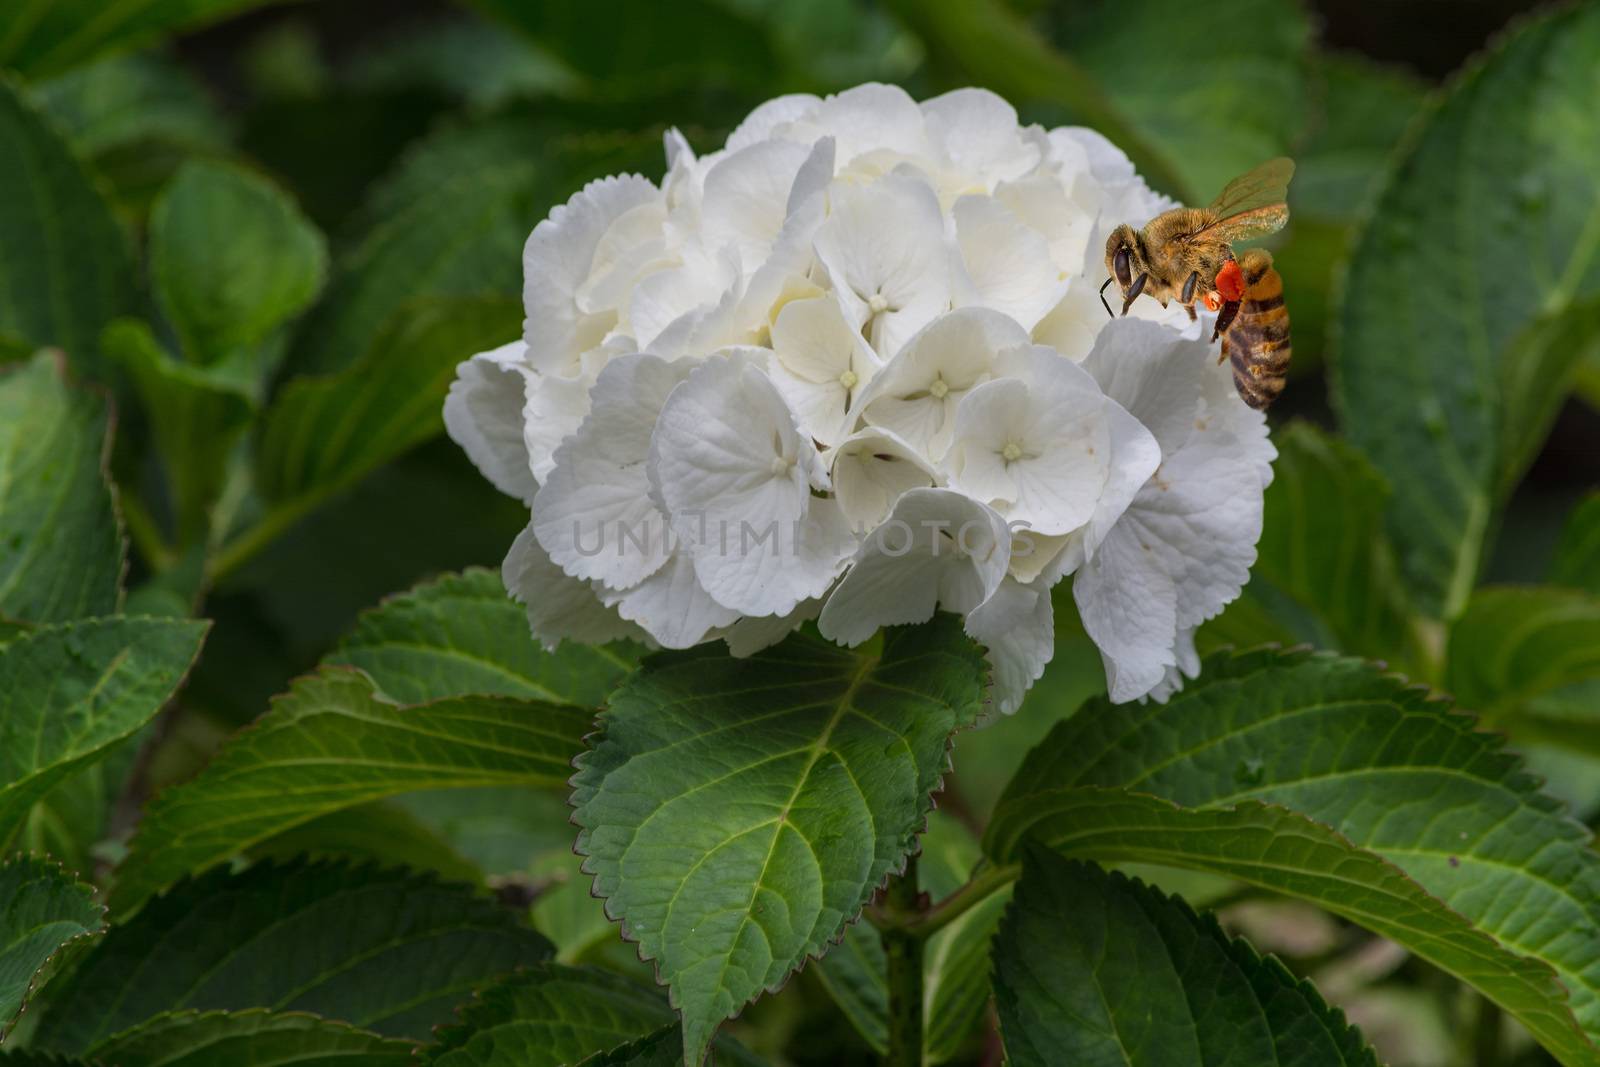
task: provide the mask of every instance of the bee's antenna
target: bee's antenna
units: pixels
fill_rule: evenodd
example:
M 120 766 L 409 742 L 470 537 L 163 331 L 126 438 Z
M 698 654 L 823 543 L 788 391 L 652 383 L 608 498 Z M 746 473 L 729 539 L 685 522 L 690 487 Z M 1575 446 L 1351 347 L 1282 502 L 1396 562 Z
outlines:
M 1103 305 L 1107 311 L 1109 317 L 1115 318 L 1115 315 L 1110 306 L 1103 295 L 1106 289 L 1111 283 L 1113 279 L 1108 277 L 1102 286 L 1099 291 L 1101 300 Z

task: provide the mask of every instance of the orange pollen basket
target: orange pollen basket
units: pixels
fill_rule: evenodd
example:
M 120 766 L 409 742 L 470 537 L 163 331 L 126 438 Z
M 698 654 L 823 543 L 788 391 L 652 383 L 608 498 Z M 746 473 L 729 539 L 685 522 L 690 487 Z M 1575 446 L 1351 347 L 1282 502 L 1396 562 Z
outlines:
M 1228 302 L 1233 302 L 1241 300 L 1246 288 L 1244 278 L 1237 261 L 1229 260 L 1218 273 L 1215 281 L 1216 289 L 1224 300 Z

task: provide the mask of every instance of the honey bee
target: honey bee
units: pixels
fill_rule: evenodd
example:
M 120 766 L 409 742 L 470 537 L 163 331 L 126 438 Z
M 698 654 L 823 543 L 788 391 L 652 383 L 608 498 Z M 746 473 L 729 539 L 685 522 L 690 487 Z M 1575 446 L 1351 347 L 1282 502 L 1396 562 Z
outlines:
M 1165 306 L 1175 297 L 1194 320 L 1196 298 L 1218 314 L 1211 341 L 1224 337 L 1223 357 L 1232 357 L 1236 387 L 1249 406 L 1264 409 L 1281 390 L 1290 352 L 1287 312 L 1283 309 L 1282 284 L 1269 254 L 1256 249 L 1245 253 L 1245 267 L 1233 256 L 1232 243 L 1279 230 L 1288 220 L 1287 188 L 1295 169 L 1293 161 L 1282 157 L 1270 160 L 1230 182 L 1207 208 L 1176 208 L 1159 215 L 1139 231 L 1127 223 L 1117 227 L 1108 238 L 1105 256 L 1109 277 L 1100 292 L 1108 314 L 1113 314 L 1103 292 L 1115 280 L 1124 295 L 1123 315 L 1140 295 L 1148 294 Z M 1235 325 L 1242 308 L 1246 318 Z

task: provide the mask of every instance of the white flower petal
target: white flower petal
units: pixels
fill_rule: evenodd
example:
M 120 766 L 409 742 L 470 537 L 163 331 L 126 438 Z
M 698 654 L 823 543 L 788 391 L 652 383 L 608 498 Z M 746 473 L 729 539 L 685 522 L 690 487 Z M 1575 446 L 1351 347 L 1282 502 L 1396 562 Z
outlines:
M 700 584 L 688 554 L 681 549 L 672 554 L 665 565 L 641 583 L 626 591 L 616 592 L 601 587 L 598 591 L 606 607 L 614 607 L 623 619 L 635 623 L 664 648 L 677 649 L 688 648 L 703 642 L 714 630 L 734 624 L 740 613 L 715 603 Z
M 1020 136 L 1016 110 L 1002 98 L 989 91 L 975 88 L 962 88 L 921 103 L 927 138 L 934 152 L 962 173 L 984 181 L 985 189 L 992 189 L 994 183 L 1022 175 L 1037 165 L 1040 159 L 1039 147 Z
M 718 308 L 730 294 L 737 298 L 742 276 L 738 254 L 730 248 L 712 256 L 688 249 L 681 265 L 651 273 L 633 285 L 625 324 L 641 350 L 664 355 L 676 355 L 668 348 L 684 346 L 697 325 Z
M 811 152 L 807 146 L 785 141 L 763 141 L 724 156 L 706 175 L 701 208 L 701 238 L 709 248 L 733 247 L 740 257 L 745 274 L 752 272 L 765 260 L 785 221 L 790 196 L 797 176 Z
M 900 497 L 887 521 L 868 536 L 857 551 L 848 573 L 830 596 L 819 619 L 819 629 L 827 638 L 853 647 L 868 639 L 882 626 L 924 622 L 940 607 L 965 615 L 986 602 L 1003 581 L 1010 550 L 1010 535 L 1002 518 L 984 505 L 950 489 L 912 489 Z
M 771 328 L 773 356 L 769 364 L 773 381 L 797 416 L 804 432 L 825 445 L 838 442 L 847 434 L 855 403 L 880 367 L 878 359 L 862 338 L 845 320 L 836 302 L 824 296 L 792 301 L 785 305 Z
M 1234 393 L 1228 368 L 1217 364 L 1209 345 L 1150 324 L 1131 321 L 1108 326 L 1084 365 L 1131 414 L 1152 431 L 1162 447 L 1162 461 L 1074 582 L 1086 625 L 1107 661 L 1122 664 L 1123 683 L 1118 700 L 1141 696 L 1155 688 L 1178 661 L 1179 635 L 1216 614 L 1241 591 L 1255 558 L 1261 526 L 1263 494 L 1275 455 L 1261 414 L 1248 408 Z M 1163 591 L 1162 613 L 1144 618 L 1145 631 L 1134 634 L 1125 607 L 1107 607 L 1120 588 L 1125 599 L 1144 587 Z M 1096 591 L 1093 609 L 1085 607 L 1086 589 Z M 1111 626 L 1108 611 L 1123 613 L 1120 623 Z M 1157 644 L 1166 650 L 1159 658 L 1147 654 Z
M 816 110 L 813 122 L 825 132 L 836 137 L 840 162 L 847 162 L 868 151 L 887 151 L 904 155 L 921 156 L 927 154 L 928 146 L 922 113 L 915 101 L 900 87 L 869 82 L 826 98 Z
M 940 480 L 932 465 L 911 446 L 891 431 L 867 427 L 845 439 L 833 453 L 831 472 L 835 496 L 851 530 L 865 531 L 875 528 L 887 517 L 899 497 L 908 490 L 936 486 Z
M 1043 237 L 1047 245 L 1050 260 L 1059 270 L 1075 276 L 1085 260 L 1089 242 L 1094 232 L 1098 195 L 1093 198 L 1096 203 L 1086 203 L 1074 198 L 1073 191 L 1066 188 L 1056 176 L 1044 173 L 1033 173 L 1012 181 L 999 183 L 993 197 L 1021 222 Z
M 554 466 L 533 501 L 534 532 L 552 561 L 573 577 L 600 581 L 614 589 L 630 589 L 664 565 L 671 551 L 667 518 L 650 499 L 646 466 L 657 417 L 672 390 L 687 377 L 693 366 L 642 354 L 621 357 L 602 370 L 591 392 L 591 410 L 578 429 L 554 452 Z
M 765 102 L 752 111 L 734 130 L 727 140 L 726 147 L 730 153 L 777 135 L 782 126 L 812 117 L 822 102 L 820 98 L 807 94 L 788 94 Z
M 530 524 L 515 539 L 502 566 L 502 576 L 505 587 L 513 598 L 526 606 L 528 621 L 533 634 L 552 652 L 563 639 L 586 643 L 601 643 L 622 638 L 649 641 L 643 631 L 621 618 L 618 613 L 603 604 L 589 583 L 567 575 L 549 559 L 538 542 Z
M 541 484 L 555 466 L 554 453 L 563 441 L 578 429 L 589 410 L 589 389 L 593 379 L 584 372 L 572 377 L 530 372 L 525 386 L 526 400 L 522 415 L 522 433 L 533 476 Z
M 824 601 L 820 598 L 811 598 L 801 602 L 792 612 L 782 616 L 744 617 L 725 629 L 721 636 L 728 646 L 731 656 L 745 658 L 781 642 L 806 622 L 815 619 L 821 610 Z
M 833 176 L 836 159 L 836 141 L 831 137 L 824 137 L 813 143 L 809 154 L 796 173 L 786 206 L 786 214 L 791 217 L 804 204 L 812 198 L 824 194 Z
M 588 278 L 576 291 L 575 302 L 581 313 L 598 317 L 614 317 L 639 279 L 672 263 L 667 250 L 666 226 L 669 212 L 663 199 L 656 198 L 628 209 L 614 220 L 596 245 Z
M 1177 590 L 1167 570 L 1147 559 L 1152 547 L 1136 516 L 1130 512 L 1115 526 L 1092 559 L 1077 571 L 1072 589 L 1085 630 L 1101 651 L 1110 698 L 1117 703 L 1143 697 L 1159 684 L 1176 661 L 1174 647 L 1177 631 Z
M 1002 350 L 1027 343 L 1029 335 L 1014 321 L 990 309 L 968 308 L 942 315 L 908 342 L 898 355 L 884 365 L 858 403 L 864 419 L 871 425 L 891 430 L 929 459 L 937 461 L 949 445 L 957 405 L 968 389 L 991 378 L 994 359 Z
M 1163 703 L 1174 693 L 1183 688 L 1185 678 L 1196 678 L 1200 672 L 1200 660 L 1194 644 L 1194 628 L 1179 630 L 1175 646 L 1177 663 L 1168 669 L 1162 681 L 1153 688 L 1148 695 L 1150 699 Z
M 1064 541 L 1061 551 L 1048 561 L 1045 584 L 1052 585 L 1078 568 L 1086 558 L 1091 557 L 1122 515 L 1130 506 L 1161 462 L 1161 450 L 1152 434 L 1140 422 L 1114 401 L 1108 398 L 1105 402 L 1109 434 L 1108 447 L 1113 459 L 1092 516 L 1084 526 Z
M 1081 277 L 1072 277 L 1061 299 L 1033 328 L 1032 335 L 1035 341 L 1053 348 L 1063 357 L 1080 363 L 1092 349 L 1100 333 L 1111 322 L 1098 293 L 1099 284 L 1089 282 Z M 1141 301 L 1155 306 L 1154 301 Z
M 613 222 L 629 210 L 661 196 L 652 182 L 635 175 L 621 175 L 593 181 L 533 229 L 523 250 L 525 323 L 524 338 L 529 347 L 529 364 L 546 373 L 570 373 L 579 354 L 597 344 L 614 323 L 615 315 L 585 315 L 577 309 L 576 294 L 590 276 L 597 246 Z
M 1011 525 L 1013 540 L 1013 548 L 1008 572 L 1010 576 L 1023 583 L 1035 582 L 1042 574 L 1048 574 L 1042 584 L 1048 588 L 1076 567 L 1076 563 L 1066 567 L 1061 563 L 1062 557 L 1083 538 L 1083 529 L 1067 535 L 1045 535 L 1029 530 L 1025 525 L 1012 521 Z M 1079 549 L 1077 562 L 1081 562 L 1082 554 Z
M 1009 715 L 1019 708 L 1026 693 L 1043 673 L 1054 652 L 1053 611 L 1047 587 L 1026 585 L 1008 576 L 987 601 L 967 616 L 964 625 L 967 634 L 986 647 L 988 660 L 993 668 L 992 691 L 993 710 Z
M 528 503 L 538 489 L 523 432 L 526 370 L 524 364 L 527 344 L 519 340 L 488 352 L 480 353 L 459 364 L 443 408 L 443 418 L 448 434 L 498 490 Z
M 833 283 L 834 291 L 851 325 L 861 329 L 879 355 L 888 359 L 918 330 L 950 307 L 954 257 L 947 242 L 937 196 L 926 183 L 894 173 L 865 186 L 836 186 L 832 192 L 831 213 L 815 234 L 815 250 Z
M 1159 457 L 1154 440 L 1103 394 L 1094 379 L 1080 367 L 1042 346 L 1022 346 L 1001 353 L 994 364 L 998 379 L 975 387 L 958 408 L 952 443 L 944 462 L 951 486 L 992 504 L 1010 520 L 1026 522 L 1031 530 L 1044 535 L 1065 535 L 1102 516 L 1092 538 L 1096 543 L 1154 468 Z M 1104 510 L 1106 489 L 1115 476 L 1120 493 L 1113 510 Z
M 1023 223 L 996 199 L 986 196 L 963 196 L 955 202 L 953 213 L 960 256 L 956 301 L 959 306 L 985 306 L 999 311 L 1018 321 L 1025 328 L 1030 329 L 1059 302 L 1067 287 L 1066 275 L 1056 267 L 1044 236 Z
M 801 600 L 818 595 L 832 582 L 853 545 L 835 502 L 812 497 L 812 489 L 827 489 L 828 479 L 819 454 L 762 368 L 759 357 L 746 351 L 708 359 L 669 397 L 656 426 L 650 460 L 652 484 L 673 517 L 675 531 L 685 540 L 702 584 L 716 601 L 747 615 L 787 615 Z

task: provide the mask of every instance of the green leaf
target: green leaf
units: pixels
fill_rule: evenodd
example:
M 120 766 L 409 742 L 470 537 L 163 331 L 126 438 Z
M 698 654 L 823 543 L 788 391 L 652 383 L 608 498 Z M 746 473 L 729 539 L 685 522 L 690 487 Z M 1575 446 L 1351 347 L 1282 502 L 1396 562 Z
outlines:
M 663 1028 L 678 1029 L 672 1010 L 662 997 L 632 981 L 601 970 L 544 963 L 492 985 L 462 1007 L 460 1023 L 440 1032 L 437 1046 L 428 1052 L 424 1061 L 430 1067 L 554 1067 L 577 1062 Z
M 6 1034 L 24 1006 L 45 966 L 74 941 L 92 937 L 104 928 L 104 910 L 95 900 L 92 888 L 71 878 L 54 863 L 24 854 L 0 866 L 0 1039 Z
M 86 156 L 94 172 L 103 179 L 116 212 L 126 220 L 142 226 L 152 204 L 180 166 L 194 156 L 221 156 L 228 153 L 234 131 L 208 87 L 174 60 L 156 52 L 106 57 L 30 87 L 30 94 L 41 110 L 63 128 L 75 148 Z
M 344 1024 L 298 1013 L 276 1014 L 258 1010 L 236 1012 L 185 1012 L 159 1016 L 94 1048 L 94 1062 L 134 1067 L 300 1067 L 410 1067 L 413 1042 L 388 1039 Z
M 497 572 L 477 568 L 445 576 L 388 599 L 362 616 L 353 630 L 323 662 L 358 667 L 371 676 L 386 695 L 407 704 L 467 694 L 494 694 L 550 701 L 585 707 L 598 707 L 638 660 L 640 649 L 622 642 L 601 647 L 565 642 L 554 652 L 545 652 L 529 633 L 523 609 L 509 598 Z
M 1303 827 L 1284 840 L 1283 871 L 1266 869 L 1254 853 L 1245 872 L 1194 855 L 1208 844 L 1199 840 L 1164 861 L 1156 854 L 1119 856 L 1216 870 L 1311 899 L 1406 945 L 1476 987 L 1524 1021 L 1565 1062 L 1579 1062 L 1569 1031 L 1552 1020 L 1565 1010 L 1559 999 L 1532 1006 L 1525 985 L 1548 964 L 1571 992 L 1572 1011 L 1591 1033 L 1600 1032 L 1600 956 L 1593 951 L 1593 931 L 1600 928 L 1600 858 L 1589 849 L 1589 833 L 1541 792 L 1496 735 L 1474 731 L 1472 720 L 1369 664 L 1320 654 L 1264 652 L 1208 660 L 1200 679 L 1164 704 L 1119 705 L 1094 700 L 1056 729 L 1026 760 L 990 828 L 989 854 L 1010 859 L 1025 824 L 1043 819 L 1064 828 L 1064 816 L 1046 817 L 1046 798 L 1084 787 L 1139 790 L 1200 811 L 1159 816 L 1162 835 L 1188 819 L 1220 835 L 1233 819 L 1287 819 L 1277 804 L 1330 829 L 1322 840 Z M 1505 980 L 1453 943 L 1469 931 L 1503 959 L 1495 967 L 1519 979 Z M 1393 915 L 1381 915 L 1376 894 L 1392 897 Z M 1427 921 L 1401 918 L 1401 908 Z M 1359 895 L 1351 883 L 1371 883 Z
M 35 346 L 56 345 L 66 350 L 74 367 L 87 374 L 100 368 L 96 346 L 103 324 L 135 307 L 134 270 L 126 239 L 93 181 L 61 135 L 23 96 L 15 84 L 0 76 L 0 158 L 7 162 L 0 170 L 0 244 L 7 252 L 0 260 L 0 331 Z M 5 20 L 19 10 L 11 3 L 0 14 L 0 55 L 6 48 Z
M 1594 339 L 1600 314 L 1600 210 L 1591 188 L 1600 137 L 1600 114 L 1590 104 L 1600 90 L 1600 9 L 1581 5 L 1526 24 L 1463 76 L 1433 110 L 1394 169 L 1351 253 L 1340 309 L 1334 394 L 1346 432 L 1388 478 L 1394 490 L 1388 523 L 1422 607 L 1450 619 L 1460 613 L 1477 578 L 1494 509 L 1542 439 L 1574 365 Z M 1508 263 L 1522 283 L 1505 283 Z
M 1309 982 L 1297 979 L 1274 958 L 1261 958 L 1245 941 L 1228 938 L 1211 916 L 1197 916 L 1181 898 L 1169 896 L 1137 880 L 1040 849 L 1031 849 L 995 947 L 995 993 L 1008 1063 L 1022 1067 L 1071 1063 L 1160 1067 L 1378 1067 L 1377 1057 L 1339 1011 L 1329 1008 Z
M 379 694 L 368 677 L 349 668 L 327 667 L 294 683 L 254 725 L 236 735 L 196 778 L 162 792 L 149 806 L 112 891 L 112 907 L 129 912 L 156 891 L 191 872 L 204 870 L 280 833 L 331 812 L 410 791 L 490 785 L 562 785 L 571 773 L 570 763 L 591 723 L 591 714 L 581 709 L 501 697 L 464 697 L 404 708 Z
M 1461 618 L 1452 626 L 1449 639 L 1446 684 L 1462 704 L 1486 712 L 1516 711 L 1546 692 L 1600 677 L 1600 596 L 1576 590 L 1551 587 L 1501 587 L 1476 590 Z
M 1545 964 L 1514 953 L 1479 930 L 1377 854 L 1357 847 L 1332 829 L 1276 805 L 1245 799 L 1224 808 L 1186 809 L 1149 794 L 1082 786 L 1059 786 L 1021 796 L 999 808 L 985 844 L 992 856 L 1016 864 L 1028 839 L 1037 840 L 1064 854 L 1109 862 L 1148 863 L 1210 872 L 1312 902 L 1394 941 L 1473 986 L 1522 1022 L 1565 1065 L 1592 1064 L 1595 1051 L 1574 1020 L 1561 987 Z
M 106 52 L 127 50 L 162 35 L 200 26 L 261 5 L 268 0 L 126 0 L 109 6 L 100 0 L 15 0 L 0 10 L 0 66 L 13 68 L 30 77 L 47 77 Z
M 1398 593 L 1398 576 L 1382 521 L 1389 490 L 1381 477 L 1354 448 L 1306 423 L 1296 421 L 1273 437 L 1279 453 L 1265 498 L 1265 513 L 1257 560 L 1243 598 L 1209 629 L 1245 646 L 1282 639 L 1283 634 L 1367 656 L 1394 656 L 1404 642 L 1405 617 Z M 1265 615 L 1267 622 L 1253 640 L 1241 640 L 1239 617 Z M 1333 640 L 1313 640 L 1323 632 Z M 1304 615 L 1316 616 L 1308 626 Z
M 194 161 L 182 167 L 152 209 L 150 224 L 151 283 L 165 316 L 173 324 L 189 362 L 213 364 L 239 349 L 254 346 L 308 305 L 321 287 L 327 268 L 327 251 L 321 234 L 286 194 L 261 176 L 232 165 L 211 161 Z
M 1591 494 L 1571 512 L 1564 527 L 1549 576 L 1550 583 L 1581 589 L 1600 596 L 1600 491 Z
M 411 793 L 397 798 L 394 802 L 446 840 L 489 876 L 527 876 L 539 856 L 557 848 L 572 856 L 572 834 L 565 794 L 531 786 L 503 786 Z M 583 881 L 583 895 L 598 908 L 598 902 L 588 895 L 589 881 Z
M 1094 128 L 1125 152 L 1151 186 L 1179 199 L 1192 200 L 1199 198 L 1188 186 L 1189 174 L 1165 148 L 1148 135 L 1141 121 L 1084 65 L 1051 46 L 1003 0 L 891 0 L 887 6 L 920 37 L 925 48 L 948 70 L 951 87 L 970 84 L 988 87 L 1028 113 L 1040 108 L 1056 117 L 1069 116 Z
M 527 874 L 538 890 L 530 912 L 534 926 L 556 945 L 556 960 L 563 963 L 578 963 L 599 946 L 617 943 L 616 927 L 605 914 L 603 904 L 590 894 L 591 880 L 583 875 L 580 858 L 572 852 L 569 843 L 537 855 L 527 867 Z
M 547 123 L 507 118 L 443 131 L 409 151 L 394 174 L 380 185 L 361 215 L 367 224 L 361 241 L 339 258 L 325 298 L 301 326 L 289 364 L 300 373 L 329 373 L 346 367 L 373 350 L 380 334 L 409 301 L 420 298 L 519 297 L 521 249 L 534 225 L 590 178 L 649 165 L 660 168 L 659 139 L 631 135 L 625 138 L 565 133 Z M 501 344 L 519 335 L 515 326 L 492 341 Z M 457 350 L 457 361 L 476 349 Z
M 394 1037 L 427 1038 L 434 1025 L 451 1020 L 453 1008 L 486 980 L 548 958 L 552 946 L 510 911 L 472 887 L 400 870 L 305 861 L 282 864 L 265 861 L 237 875 L 223 868 L 177 885 L 110 932 L 83 961 L 53 999 L 33 1042 L 40 1047 L 77 1056 L 159 1012 L 258 1008 L 310 1012 Z
M 1051 38 L 1097 82 L 1140 134 L 1156 145 L 1184 176 L 1190 202 L 1206 204 L 1232 179 L 1259 163 L 1285 153 L 1304 126 L 1306 66 L 1311 27 L 1302 6 L 1289 0 L 1236 0 L 1227 10 L 1228 32 L 1208 36 L 1205 47 L 1196 49 L 1193 8 L 1181 0 L 1125 0 L 1117 4 L 1072 4 L 1055 6 L 1046 16 Z M 1130 57 L 1160 57 L 1130 66 Z
M 116 612 L 120 600 L 125 548 L 104 466 L 109 448 L 107 406 L 99 395 L 67 385 L 59 359 L 43 353 L 0 374 L 0 614 L 22 621 L 53 622 Z
M 660 656 L 648 662 L 614 694 L 592 750 L 579 757 L 572 801 L 584 867 L 644 959 L 653 959 L 683 1016 L 685 1060 L 697 1064 L 720 1022 L 765 990 L 776 990 L 801 963 L 838 937 L 911 848 L 944 769 L 951 734 L 976 721 L 986 675 L 985 663 L 952 616 L 941 616 L 927 626 L 891 629 L 865 650 L 844 651 L 812 635 L 795 636 L 773 649 L 744 660 L 713 653 Z
M 1361 220 L 1387 172 L 1391 156 L 1425 99 L 1425 84 L 1392 68 L 1380 67 L 1358 56 L 1317 53 L 1312 56 L 1309 85 L 1308 129 L 1291 148 L 1297 167 L 1289 193 L 1291 220 L 1286 236 L 1273 249 L 1276 267 L 1287 281 L 1287 298 L 1293 321 L 1294 359 L 1290 367 L 1291 389 L 1304 379 L 1313 389 L 1318 387 L 1306 378 L 1326 363 L 1331 295 L 1338 269 L 1345 260 L 1356 223 Z
M 511 298 L 457 298 L 420 300 L 402 309 L 362 359 L 342 372 L 325 377 L 296 379 L 286 386 L 264 416 L 257 471 L 262 491 L 275 502 L 317 500 L 350 484 L 396 456 L 442 432 L 442 406 L 457 364 L 472 353 L 493 348 L 518 335 L 522 305 Z
M 25 850 L 48 855 L 71 870 L 93 870 L 97 863 L 95 846 L 106 839 L 118 796 L 137 758 L 142 741 L 151 732 L 148 724 L 129 738 L 110 747 L 103 756 L 61 780 L 33 805 L 13 845 Z
M 409 33 L 399 34 L 364 51 L 351 64 L 346 79 L 354 88 L 371 93 L 391 93 L 422 89 L 459 100 L 479 110 L 490 110 L 517 99 L 567 94 L 579 85 L 575 75 L 551 55 L 514 34 L 488 22 L 447 17 Z
M 285 863 L 300 858 L 347 858 L 432 872 L 445 879 L 478 885 L 484 882 L 483 872 L 416 816 L 390 801 L 337 810 L 287 831 L 250 850 L 251 859 L 276 859 Z
M 935 1064 L 953 1060 L 982 1019 L 990 997 L 990 943 L 1012 891 L 1007 886 L 991 894 L 926 940 L 923 957 L 923 986 L 926 1062 Z M 888 1010 L 887 960 L 878 931 L 865 923 L 851 926 L 839 945 L 817 963 L 816 975 L 859 1032 L 877 1052 L 888 1052 Z M 977 843 L 961 823 L 936 811 L 930 814 L 918 866 L 919 888 L 937 902 L 961 887 L 982 855 Z
M 224 487 L 232 450 L 252 418 L 253 404 L 249 388 L 218 369 L 177 362 L 161 347 L 146 322 L 123 318 L 108 326 L 101 343 L 109 360 L 126 370 L 147 416 L 151 432 L 168 478 L 181 542 L 189 545 L 203 539 L 209 530 L 211 511 Z
M 101 757 L 153 718 L 176 690 L 195 658 L 209 624 L 197 621 L 147 618 L 109 618 L 33 628 L 0 647 L 0 843 L 10 840 L 33 804 L 64 778 Z
M 206 151 L 222 151 L 228 142 L 228 127 L 204 85 L 177 63 L 155 54 L 110 56 L 29 88 L 40 109 L 58 123 L 79 150 L 98 158 L 116 150 L 160 142 Z
M 1390 159 L 1425 100 L 1426 85 L 1402 69 L 1378 65 L 1357 54 L 1313 55 L 1314 106 L 1309 137 L 1293 151 L 1297 166 L 1290 193 L 1293 220 L 1307 219 L 1344 225 L 1355 221 L 1381 185 Z
M 426 1051 L 422 1062 L 428 1067 L 559 1067 L 566 1064 L 681 1063 L 682 1041 L 672 1009 L 662 997 L 640 985 L 606 971 L 543 963 L 482 990 L 478 997 L 462 1007 L 460 1024 L 441 1030 L 437 1045 Z M 724 1038 L 717 1041 L 717 1062 L 739 1064 L 758 1062 L 733 1041 Z M 639 1060 L 647 1047 L 651 1058 Z

